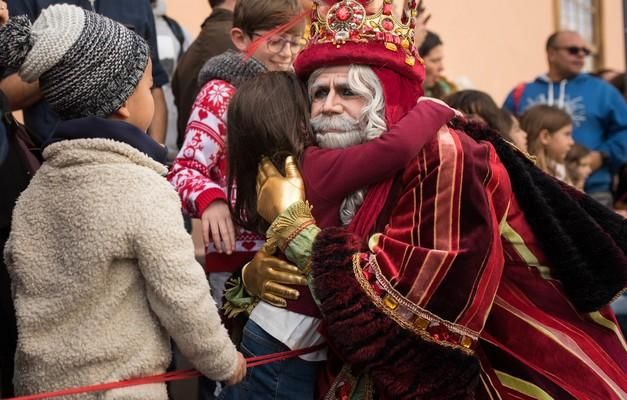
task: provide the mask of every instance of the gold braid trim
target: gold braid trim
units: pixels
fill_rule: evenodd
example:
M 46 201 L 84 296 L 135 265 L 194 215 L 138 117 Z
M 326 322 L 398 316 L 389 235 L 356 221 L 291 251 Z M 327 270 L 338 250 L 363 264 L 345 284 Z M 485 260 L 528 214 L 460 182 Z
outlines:
M 281 249 L 285 249 L 289 243 L 298 233 L 308 226 L 315 223 L 315 221 L 311 213 L 311 207 L 307 201 L 299 201 L 292 204 L 275 219 L 266 233 L 267 241 L 267 246 L 274 248 L 278 247 Z
M 378 309 L 388 316 L 403 328 L 412 332 L 424 340 L 446 347 L 459 350 L 469 355 L 474 355 L 474 350 L 470 347 L 477 341 L 478 337 L 477 333 L 464 327 L 448 322 L 421 308 L 419 309 L 415 304 L 411 303 L 399 295 L 401 299 L 395 298 L 397 304 L 412 312 L 416 316 L 416 320 L 427 321 L 427 326 L 423 327 L 419 327 L 411 321 L 395 312 L 398 308 L 392 309 L 386 305 L 383 298 L 375 293 L 371 286 L 362 273 L 359 253 L 353 254 L 353 268 L 355 276 L 357 280 L 366 294 L 372 301 Z M 466 345 L 458 345 L 445 340 L 438 340 L 431 335 L 426 329 L 431 322 L 436 322 L 444 326 L 452 332 L 461 336 L 462 339 L 461 344 L 466 337 Z M 381 283 L 388 295 L 393 296 L 394 290 L 383 282 L 378 266 L 372 264 L 373 255 L 368 263 L 376 269 L 377 282 Z

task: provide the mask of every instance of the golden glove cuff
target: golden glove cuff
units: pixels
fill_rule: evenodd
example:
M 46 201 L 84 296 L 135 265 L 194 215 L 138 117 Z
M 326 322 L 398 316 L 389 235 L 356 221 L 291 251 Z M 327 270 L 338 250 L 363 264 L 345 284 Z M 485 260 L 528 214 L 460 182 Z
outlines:
M 294 239 L 301 232 L 309 226 L 315 225 L 315 221 L 311 213 L 311 207 L 307 201 L 298 201 L 291 205 L 275 219 L 266 233 L 267 241 L 267 246 L 276 248 L 277 246 L 284 252 L 290 241 Z

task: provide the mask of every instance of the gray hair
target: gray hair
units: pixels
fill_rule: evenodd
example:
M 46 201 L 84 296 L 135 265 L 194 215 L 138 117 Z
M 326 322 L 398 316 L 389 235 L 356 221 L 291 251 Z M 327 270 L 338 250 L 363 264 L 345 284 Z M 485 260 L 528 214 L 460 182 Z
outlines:
M 348 72 L 347 79 L 349 87 L 357 94 L 365 99 L 366 104 L 359 118 L 360 127 L 363 133 L 362 138 L 362 143 L 373 139 L 384 133 L 387 129 L 387 125 L 384 118 L 385 107 L 384 100 L 383 89 L 378 78 L 370 67 L 362 65 L 350 65 Z M 360 206 L 363 202 L 368 188 L 362 188 L 347 196 L 343 201 L 340 208 L 340 219 L 343 225 L 347 225 L 351 222 Z M 313 72 L 308 81 L 308 87 L 325 71 L 324 67 Z

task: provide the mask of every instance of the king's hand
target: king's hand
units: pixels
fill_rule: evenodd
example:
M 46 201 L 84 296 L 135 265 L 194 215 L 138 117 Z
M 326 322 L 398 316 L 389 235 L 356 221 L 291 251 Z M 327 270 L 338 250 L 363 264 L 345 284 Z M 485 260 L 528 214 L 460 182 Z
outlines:
M 297 267 L 270 255 L 269 255 L 265 247 L 262 250 L 258 251 L 252 261 L 245 265 L 242 271 L 242 280 L 247 291 L 251 294 L 277 307 L 286 307 L 287 304 L 286 299 L 294 300 L 298 299 L 300 293 L 295 289 L 285 286 L 286 284 L 293 285 L 307 285 L 306 279 Z
M 260 163 L 257 178 L 257 210 L 260 216 L 270 224 L 284 211 L 291 205 L 297 202 L 305 200 L 304 183 L 297 166 L 292 156 L 288 156 L 285 160 L 285 177 L 280 173 L 269 159 L 264 157 Z

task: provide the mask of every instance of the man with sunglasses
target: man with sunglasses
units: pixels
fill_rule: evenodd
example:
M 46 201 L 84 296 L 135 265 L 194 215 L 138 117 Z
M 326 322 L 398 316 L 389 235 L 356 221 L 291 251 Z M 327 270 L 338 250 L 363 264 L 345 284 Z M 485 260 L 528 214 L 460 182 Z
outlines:
M 603 80 L 582 72 L 585 60 L 591 53 L 584 40 L 577 32 L 561 31 L 553 34 L 547 39 L 546 48 L 549 69 L 547 73 L 538 77 L 532 82 L 520 84 L 511 91 L 503 106 L 519 116 L 530 107 L 537 104 L 547 104 L 557 106 L 565 110 L 571 115 L 574 125 L 573 135 L 576 142 L 592 150 L 591 156 L 593 172 L 586 182 L 585 191 L 606 206 L 611 207 L 613 203 L 611 188 L 613 176 L 627 160 L 627 106 L 621 94 L 614 88 Z

